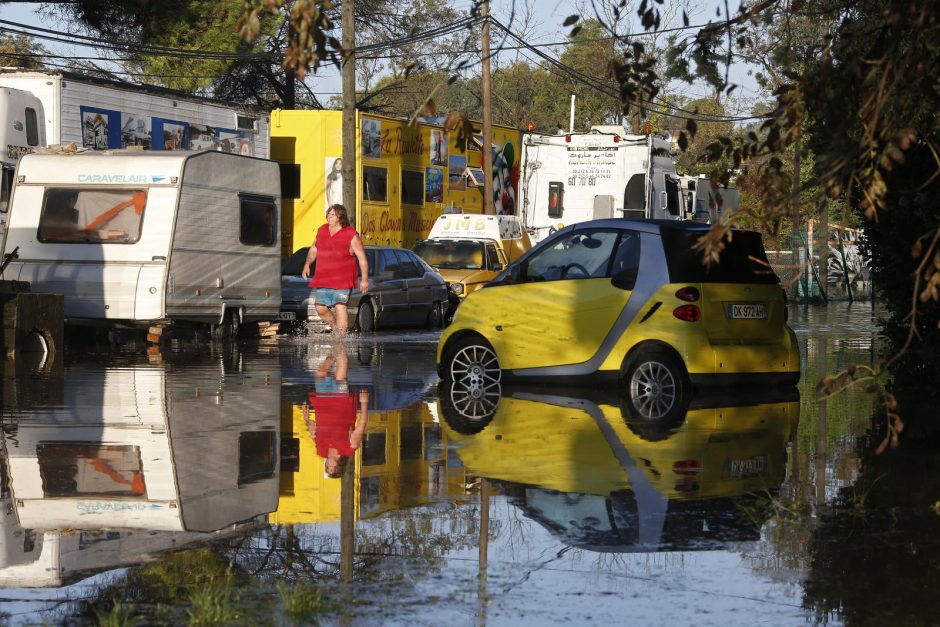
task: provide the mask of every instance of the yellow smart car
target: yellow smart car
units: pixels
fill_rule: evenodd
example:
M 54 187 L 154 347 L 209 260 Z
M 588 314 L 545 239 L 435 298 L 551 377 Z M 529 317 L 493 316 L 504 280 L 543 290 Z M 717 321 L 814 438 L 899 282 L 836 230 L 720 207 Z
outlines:
M 794 385 L 799 379 L 800 359 L 795 335 L 787 325 L 784 292 L 768 263 L 759 233 L 735 229 L 718 262 L 705 266 L 696 244 L 709 227 L 691 222 L 611 219 L 578 223 L 559 230 L 510 265 L 496 279 L 467 297 L 438 343 L 437 362 L 441 378 L 482 397 L 504 377 L 533 381 L 552 379 L 569 384 L 609 379 L 625 385 L 637 414 L 649 420 L 668 420 L 694 385 Z

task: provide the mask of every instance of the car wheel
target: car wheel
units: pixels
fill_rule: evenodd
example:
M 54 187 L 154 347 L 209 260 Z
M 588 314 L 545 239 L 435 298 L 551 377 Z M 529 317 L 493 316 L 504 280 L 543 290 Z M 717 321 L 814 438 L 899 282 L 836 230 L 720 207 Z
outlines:
M 375 313 L 373 307 L 368 299 L 366 299 L 361 301 L 358 309 L 357 320 L 357 325 L 360 332 L 367 333 L 374 332 L 376 327 L 375 320 Z
M 445 380 L 453 383 L 454 387 L 474 395 L 478 398 L 483 398 L 494 391 L 498 394 L 501 375 L 501 371 L 498 359 L 494 351 L 488 342 L 479 336 L 470 336 L 459 340 L 448 350 L 443 363 L 443 372 Z
M 442 307 L 440 302 L 434 302 L 428 315 L 426 326 L 431 329 L 441 329 L 443 321 Z
M 494 418 L 500 397 L 500 389 L 498 385 L 485 393 L 481 388 L 473 391 L 446 381 L 438 387 L 438 396 L 441 402 L 443 419 L 451 429 L 463 435 L 473 435 L 483 430 Z
M 673 354 L 661 348 L 642 349 L 636 354 L 630 357 L 625 367 L 623 380 L 629 413 L 635 420 L 664 425 L 683 420 L 689 386 L 684 366 Z

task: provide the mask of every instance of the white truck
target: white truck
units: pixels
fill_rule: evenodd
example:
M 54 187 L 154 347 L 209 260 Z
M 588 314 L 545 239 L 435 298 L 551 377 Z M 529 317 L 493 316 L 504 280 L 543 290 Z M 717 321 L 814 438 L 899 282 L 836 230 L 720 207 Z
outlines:
M 710 179 L 703 175 L 698 176 L 680 176 L 680 185 L 687 218 L 694 221 L 710 224 L 717 222 L 728 211 L 735 211 L 739 209 L 740 203 L 739 191 L 735 187 L 718 186 L 713 191 Z
M 522 139 L 521 214 L 526 228 L 536 241 L 542 239 L 552 230 L 568 224 L 599 218 L 624 217 L 661 219 L 684 219 L 679 190 L 679 180 L 669 140 L 657 136 L 626 134 L 623 128 L 614 126 L 595 126 L 589 131 L 555 135 L 529 134 Z

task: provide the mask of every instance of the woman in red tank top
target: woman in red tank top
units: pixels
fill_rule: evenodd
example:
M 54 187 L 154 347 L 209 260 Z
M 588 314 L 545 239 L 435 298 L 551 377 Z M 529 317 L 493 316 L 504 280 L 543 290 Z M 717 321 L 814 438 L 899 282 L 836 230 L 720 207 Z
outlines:
M 347 305 L 351 291 L 357 286 L 357 261 L 358 265 L 358 286 L 362 294 L 368 292 L 368 262 L 361 240 L 349 221 L 346 209 L 343 205 L 335 204 L 328 209 L 326 216 L 327 223 L 318 229 L 313 243 L 310 247 L 302 273 L 303 278 L 308 278 L 310 265 L 317 260 L 314 276 L 308 285 L 316 289 L 315 307 L 320 318 L 339 336 L 345 335 L 348 327 L 348 314 Z

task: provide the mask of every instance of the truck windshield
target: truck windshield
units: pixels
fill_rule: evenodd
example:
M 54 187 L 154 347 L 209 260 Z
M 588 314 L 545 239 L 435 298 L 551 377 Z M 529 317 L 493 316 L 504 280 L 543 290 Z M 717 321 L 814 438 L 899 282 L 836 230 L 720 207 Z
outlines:
M 139 240 L 142 220 L 147 196 L 143 189 L 63 189 L 46 189 L 39 223 L 38 238 L 40 242 L 55 243 L 134 243 Z
M 415 248 L 415 252 L 430 265 L 438 269 L 467 269 L 478 270 L 484 268 L 484 248 L 482 242 L 467 240 L 433 239 L 419 242 Z

